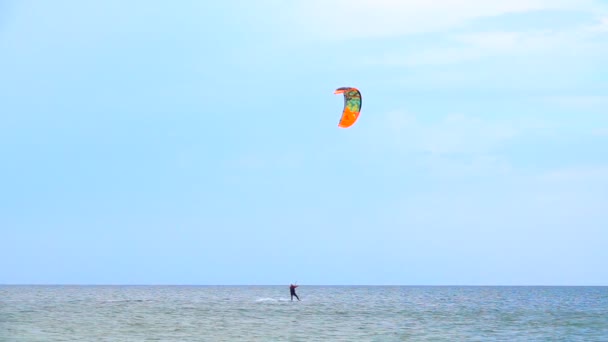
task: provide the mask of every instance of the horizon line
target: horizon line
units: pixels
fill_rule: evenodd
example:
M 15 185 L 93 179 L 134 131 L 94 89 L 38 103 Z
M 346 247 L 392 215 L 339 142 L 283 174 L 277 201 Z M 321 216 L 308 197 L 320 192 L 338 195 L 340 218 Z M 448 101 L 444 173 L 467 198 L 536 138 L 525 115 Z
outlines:
M 301 284 L 298 286 L 324 287 L 608 287 L 608 285 L 584 285 L 580 284 L 576 285 L 572 284 L 568 285 L 564 284 L 310 284 L 304 285 Z M 160 283 L 156 284 L 152 283 L 134 284 L 106 283 L 17 283 L 0 283 L 0 286 L 147 286 L 151 287 L 155 286 L 194 287 L 254 287 L 277 286 L 289 286 L 289 284 L 191 284 L 165 283 L 167 284 Z

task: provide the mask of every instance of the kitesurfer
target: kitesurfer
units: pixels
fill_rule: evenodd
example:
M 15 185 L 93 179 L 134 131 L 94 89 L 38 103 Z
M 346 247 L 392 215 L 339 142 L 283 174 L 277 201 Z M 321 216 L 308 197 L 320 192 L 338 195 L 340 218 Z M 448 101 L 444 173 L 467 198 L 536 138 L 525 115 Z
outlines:
M 296 293 L 295 290 L 296 287 L 298 287 L 298 285 L 290 284 L 290 292 L 292 302 L 293 300 L 294 295 L 296 297 L 299 302 L 300 300 L 300 299 Z

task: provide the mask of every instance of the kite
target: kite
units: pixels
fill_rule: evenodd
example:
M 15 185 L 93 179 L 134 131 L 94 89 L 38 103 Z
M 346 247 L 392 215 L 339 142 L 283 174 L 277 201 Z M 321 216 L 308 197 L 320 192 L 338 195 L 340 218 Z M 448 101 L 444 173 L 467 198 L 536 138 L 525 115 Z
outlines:
M 342 128 L 347 128 L 353 125 L 358 118 L 361 108 L 362 103 L 362 99 L 361 94 L 357 88 L 351 87 L 342 87 L 335 90 L 334 94 L 344 94 L 344 107 L 342 115 L 340 120 L 338 126 Z

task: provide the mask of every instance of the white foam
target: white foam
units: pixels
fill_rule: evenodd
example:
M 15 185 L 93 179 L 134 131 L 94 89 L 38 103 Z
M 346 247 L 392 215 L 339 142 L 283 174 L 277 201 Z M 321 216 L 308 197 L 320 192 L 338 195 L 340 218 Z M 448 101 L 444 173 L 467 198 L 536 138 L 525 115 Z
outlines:
M 275 298 L 266 297 L 262 298 L 256 299 L 256 302 L 283 302 L 290 301 L 290 299 L 286 298 Z
M 257 302 L 277 302 L 280 301 L 274 298 L 260 298 L 255 301 Z

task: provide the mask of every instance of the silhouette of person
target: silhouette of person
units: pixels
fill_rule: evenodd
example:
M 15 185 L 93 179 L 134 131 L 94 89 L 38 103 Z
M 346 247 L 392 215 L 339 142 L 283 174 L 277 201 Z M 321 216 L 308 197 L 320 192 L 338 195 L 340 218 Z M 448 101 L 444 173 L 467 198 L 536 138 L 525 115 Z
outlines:
M 295 290 L 296 287 L 298 287 L 298 285 L 291 284 L 290 287 L 290 294 L 292 302 L 293 300 L 294 295 L 298 300 L 299 302 L 300 300 L 300 299 L 296 293 Z

